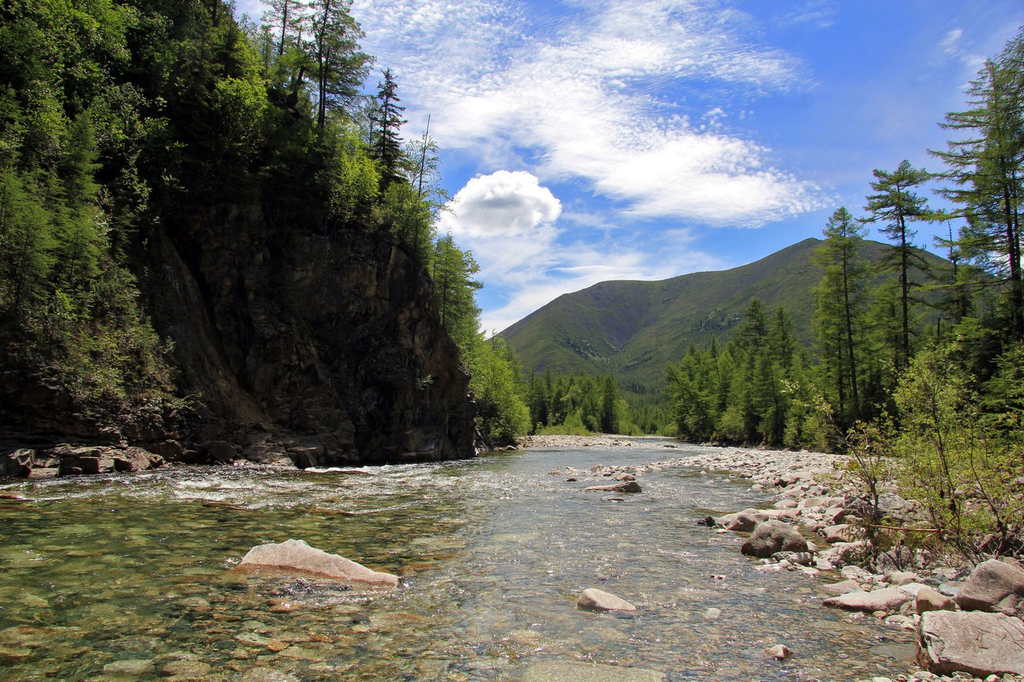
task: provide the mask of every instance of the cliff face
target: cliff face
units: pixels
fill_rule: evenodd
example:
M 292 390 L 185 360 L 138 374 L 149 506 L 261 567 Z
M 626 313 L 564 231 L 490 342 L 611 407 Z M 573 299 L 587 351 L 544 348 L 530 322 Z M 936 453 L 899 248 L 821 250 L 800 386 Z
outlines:
M 188 211 L 152 239 L 150 246 L 152 267 L 145 281 L 157 329 L 175 344 L 175 357 L 185 389 L 199 398 L 196 416 L 186 430 L 197 447 L 184 458 L 228 460 L 239 455 L 258 462 L 291 459 L 301 466 L 346 463 L 378 464 L 463 458 L 474 455 L 473 405 L 468 396 L 468 375 L 460 365 L 457 349 L 439 323 L 426 273 L 398 247 L 356 228 L 325 233 L 274 225 L 258 206 L 225 205 Z

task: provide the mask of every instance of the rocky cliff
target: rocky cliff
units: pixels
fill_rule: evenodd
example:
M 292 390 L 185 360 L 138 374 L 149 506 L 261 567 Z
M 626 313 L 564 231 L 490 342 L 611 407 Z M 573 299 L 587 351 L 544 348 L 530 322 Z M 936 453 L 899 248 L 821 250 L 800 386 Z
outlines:
M 300 466 L 416 462 L 468 457 L 474 455 L 474 409 L 457 349 L 440 324 L 426 272 L 397 245 L 362 228 L 310 229 L 268 217 L 261 206 L 232 204 L 183 210 L 149 238 L 147 268 L 140 282 L 158 332 L 173 344 L 172 359 L 180 373 L 179 382 L 191 411 L 151 415 L 140 429 L 138 415 L 81 415 L 56 389 L 20 384 L 7 389 L 5 416 L 19 418 L 21 433 L 37 435 L 40 447 L 16 450 L 1 473 L 22 474 L 39 467 L 68 472 L 114 470 L 118 453 L 104 448 L 70 452 L 51 447 L 56 438 L 108 446 L 140 446 L 166 459 L 190 462 L 247 460 L 264 463 L 294 463 Z
M 144 287 L 153 295 L 152 308 L 156 325 L 173 343 L 185 390 L 198 397 L 198 409 L 189 431 L 203 454 L 221 459 L 232 456 L 225 443 L 250 460 L 267 461 L 287 456 L 301 465 L 349 463 L 379 464 L 460 458 L 473 455 L 473 414 L 468 392 L 468 375 L 460 364 L 457 349 L 439 323 L 426 273 L 399 247 L 362 229 L 307 230 L 269 218 L 258 206 L 227 205 L 186 211 L 152 241 L 153 261 L 161 265 L 151 270 Z

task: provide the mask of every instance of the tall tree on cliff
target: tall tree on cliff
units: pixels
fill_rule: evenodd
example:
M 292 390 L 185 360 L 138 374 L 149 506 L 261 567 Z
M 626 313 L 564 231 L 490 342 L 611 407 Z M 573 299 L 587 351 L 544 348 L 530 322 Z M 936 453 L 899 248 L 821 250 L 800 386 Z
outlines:
M 825 240 L 815 253 L 814 260 L 825 272 L 817 289 L 818 303 L 814 318 L 816 335 L 822 351 L 822 365 L 827 381 L 835 391 L 835 411 L 841 421 L 847 425 L 860 416 L 861 405 L 859 392 L 858 351 L 859 343 L 855 338 L 855 330 L 862 329 L 864 288 L 867 268 L 856 256 L 863 243 L 864 228 L 857 223 L 845 207 L 840 207 L 830 217 L 823 231 Z
M 1022 278 L 1020 221 L 1024 194 L 1024 32 L 1009 43 L 1003 53 L 995 60 L 988 60 L 968 87 L 969 108 L 964 111 L 947 113 L 943 127 L 963 135 L 961 139 L 948 142 L 946 151 L 931 151 L 947 165 L 947 171 L 941 176 L 953 182 L 953 187 L 941 189 L 941 193 L 960 206 L 956 214 L 967 221 L 960 231 L 958 243 L 961 252 L 1008 286 L 1007 296 L 1009 325 L 1016 340 L 1024 339 L 1024 284 Z
M 916 169 L 905 159 L 893 173 L 876 168 L 873 173 L 876 180 L 870 184 L 875 193 L 866 196 L 867 202 L 865 209 L 871 214 L 864 222 L 881 222 L 880 231 L 897 244 L 892 256 L 886 259 L 886 266 L 898 274 L 901 330 L 901 335 L 896 355 L 897 369 L 901 370 L 907 366 L 911 354 L 910 327 L 910 306 L 914 284 L 909 280 L 910 269 L 914 263 L 926 272 L 928 266 L 913 243 L 916 232 L 909 227 L 909 222 L 925 219 L 929 214 L 926 199 L 915 194 L 914 190 L 931 178 L 924 169 Z
M 310 26 L 312 37 L 310 45 L 310 55 L 314 64 L 314 76 L 317 88 L 316 111 L 317 127 L 323 128 L 329 111 L 345 110 L 360 97 L 359 89 L 369 72 L 369 66 L 374 59 L 360 50 L 359 42 L 365 35 L 350 13 L 351 0 L 312 0 L 310 7 Z
M 386 187 L 403 177 L 401 163 L 404 158 L 400 130 L 405 121 L 402 117 L 405 108 L 400 104 L 401 100 L 397 95 L 397 86 L 389 67 L 382 72 L 383 80 L 379 82 L 376 105 L 370 116 L 373 127 L 372 148 L 375 157 L 382 166 L 382 184 Z

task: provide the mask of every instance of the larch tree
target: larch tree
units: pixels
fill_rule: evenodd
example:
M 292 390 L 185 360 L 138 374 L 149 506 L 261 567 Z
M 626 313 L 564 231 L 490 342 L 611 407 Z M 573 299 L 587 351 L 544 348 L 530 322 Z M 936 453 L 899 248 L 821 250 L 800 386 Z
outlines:
M 310 7 L 310 27 L 311 31 L 310 54 L 313 63 L 316 86 L 316 121 L 319 129 L 324 127 L 328 112 L 348 109 L 360 96 L 359 88 L 368 74 L 372 58 L 360 50 L 359 42 L 365 35 L 351 14 L 351 0 L 312 0 Z
M 837 400 L 836 410 L 843 420 L 851 423 L 860 413 L 859 380 L 855 333 L 861 326 L 866 267 L 858 258 L 858 252 L 863 243 L 864 229 L 844 207 L 839 207 L 829 219 L 823 231 L 825 239 L 815 254 L 814 260 L 824 271 L 823 278 L 817 288 L 818 303 L 814 318 L 816 335 L 823 352 L 824 368 L 834 383 Z
M 876 180 L 870 184 L 875 193 L 867 195 L 865 208 L 870 214 L 865 222 L 880 222 L 880 231 L 897 245 L 892 256 L 886 259 L 886 265 L 897 273 L 900 290 L 901 335 L 897 356 L 899 370 L 907 366 L 911 353 L 911 329 L 910 306 L 914 286 L 909 277 L 912 265 L 916 264 L 926 271 L 928 266 L 913 243 L 916 232 L 910 226 L 911 222 L 928 218 L 930 214 L 926 198 L 916 195 L 914 190 L 930 179 L 931 175 L 922 169 L 916 169 L 905 159 L 893 173 L 876 168 L 873 173 Z
M 1024 32 L 1011 41 L 998 59 L 989 59 L 968 87 L 969 108 L 963 111 L 947 113 L 943 127 L 962 136 L 947 143 L 947 150 L 930 152 L 942 160 L 948 169 L 941 176 L 952 182 L 952 186 L 939 191 L 960 207 L 954 214 L 965 219 L 958 241 L 959 250 L 1006 285 L 1010 327 L 1017 340 L 1024 339 L 1024 286 L 1022 282 L 1020 221 L 1021 200 L 1024 195 Z

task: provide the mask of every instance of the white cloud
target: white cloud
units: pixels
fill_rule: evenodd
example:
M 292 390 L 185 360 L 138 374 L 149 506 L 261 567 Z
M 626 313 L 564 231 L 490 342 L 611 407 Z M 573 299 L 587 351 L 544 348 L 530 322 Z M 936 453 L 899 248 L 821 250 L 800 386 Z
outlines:
M 758 226 L 818 207 L 818 188 L 768 164 L 769 149 L 724 132 L 725 110 L 719 107 L 707 128 L 693 127 L 684 113 L 685 102 L 664 100 L 668 87 L 713 82 L 756 93 L 795 87 L 801 65 L 781 52 L 749 44 L 740 39 L 747 17 L 712 0 L 607 0 L 582 5 L 569 23 L 538 28 L 530 25 L 512 4 L 491 0 L 455 0 L 428 2 L 405 0 L 356 0 L 353 10 L 367 32 L 367 48 L 395 67 L 407 101 L 433 114 L 433 130 L 443 148 L 471 150 L 497 166 L 508 165 L 511 158 L 530 160 L 533 172 L 545 179 L 581 179 L 598 192 L 623 204 L 626 213 L 729 225 Z
M 548 188 L 540 186 L 538 178 L 524 171 L 511 172 L 502 170 L 487 176 L 478 176 L 470 180 L 455 196 L 449 207 L 452 212 L 442 215 L 442 227 L 450 229 L 456 234 L 473 236 L 520 237 L 555 221 L 561 213 L 561 204 Z

